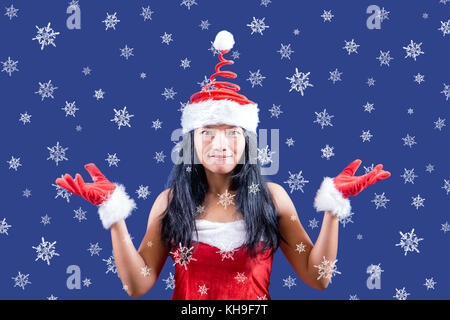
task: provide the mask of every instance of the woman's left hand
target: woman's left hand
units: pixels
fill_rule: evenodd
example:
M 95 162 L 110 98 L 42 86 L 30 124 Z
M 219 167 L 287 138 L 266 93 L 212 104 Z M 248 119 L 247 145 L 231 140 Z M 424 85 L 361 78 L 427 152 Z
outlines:
M 360 159 L 356 159 L 349 165 L 337 176 L 333 179 L 336 189 L 341 192 L 344 198 L 348 198 L 348 196 L 354 196 L 361 192 L 365 188 L 370 185 L 371 185 L 380 180 L 386 179 L 391 175 L 389 171 L 382 170 L 383 166 L 382 164 L 378 164 L 373 170 L 361 176 L 354 176 L 355 172 L 359 167 L 362 161 Z

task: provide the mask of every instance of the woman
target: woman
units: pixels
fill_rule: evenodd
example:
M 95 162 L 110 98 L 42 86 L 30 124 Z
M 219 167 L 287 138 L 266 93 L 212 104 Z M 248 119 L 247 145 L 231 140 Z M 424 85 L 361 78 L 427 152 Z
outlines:
M 228 31 L 220 31 L 213 44 L 221 53 L 219 57 L 221 61 L 216 67 L 216 73 L 211 76 L 211 83 L 191 97 L 191 103 L 184 108 L 181 122 L 183 130 L 182 161 L 174 166 L 168 181 L 167 187 L 156 199 L 150 212 L 145 236 L 137 251 L 130 240 L 125 221 L 137 205 L 127 194 L 123 185 L 110 183 L 93 163 L 85 165 L 94 182 L 86 184 L 80 174 L 76 174 L 75 180 L 68 174 L 56 180 L 57 184 L 99 206 L 99 215 L 105 229 L 110 229 L 116 266 L 124 288 L 131 297 L 138 297 L 149 291 L 156 282 L 168 256 L 173 259 L 175 267 L 175 287 L 172 299 L 271 299 L 268 291 L 273 255 L 280 248 L 300 278 L 311 287 L 321 290 L 327 288 L 333 272 L 324 272 L 319 266 L 325 262 L 334 267 L 337 251 L 339 218 L 347 217 L 350 212 L 349 195 L 354 196 L 371 184 L 390 176 L 390 172 L 382 170 L 382 164 L 363 176 L 353 176 L 361 163 L 358 158 L 335 178 L 325 177 L 314 199 L 314 205 L 317 211 L 325 211 L 320 234 L 314 245 L 299 220 L 296 210 L 289 196 L 282 186 L 265 180 L 261 175 L 259 165 L 254 156 L 256 152 L 256 128 L 259 121 L 257 104 L 237 93 L 239 86 L 228 82 L 219 82 L 214 79 L 217 75 L 233 78 L 237 75 L 228 71 L 220 71 L 221 65 L 234 63 L 223 59 L 223 54 L 229 52 L 234 44 L 233 36 Z

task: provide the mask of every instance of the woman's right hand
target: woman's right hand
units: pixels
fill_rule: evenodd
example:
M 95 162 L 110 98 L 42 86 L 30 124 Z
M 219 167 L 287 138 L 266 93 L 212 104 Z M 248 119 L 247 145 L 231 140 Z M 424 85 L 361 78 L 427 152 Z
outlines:
M 105 177 L 96 166 L 94 163 L 89 163 L 84 166 L 89 173 L 94 183 L 85 183 L 81 175 L 77 173 L 74 180 L 69 174 L 65 174 L 63 178 L 56 178 L 56 184 L 75 194 L 80 196 L 95 205 L 100 205 L 106 200 L 110 197 L 116 188 L 116 185 L 112 183 L 107 179 Z

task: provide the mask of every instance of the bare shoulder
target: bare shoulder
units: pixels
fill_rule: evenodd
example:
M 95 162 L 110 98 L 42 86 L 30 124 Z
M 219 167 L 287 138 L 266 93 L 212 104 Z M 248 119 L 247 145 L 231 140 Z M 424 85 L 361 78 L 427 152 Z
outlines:
M 272 182 L 267 182 L 267 186 L 271 194 L 272 199 L 277 210 L 280 215 L 286 214 L 290 215 L 292 214 L 293 206 L 292 200 L 284 188 L 284 187 L 279 184 Z
M 149 223 L 156 218 L 162 218 L 168 206 L 170 200 L 172 196 L 172 192 L 170 188 L 167 188 L 160 193 L 155 200 L 150 212 L 149 219 Z

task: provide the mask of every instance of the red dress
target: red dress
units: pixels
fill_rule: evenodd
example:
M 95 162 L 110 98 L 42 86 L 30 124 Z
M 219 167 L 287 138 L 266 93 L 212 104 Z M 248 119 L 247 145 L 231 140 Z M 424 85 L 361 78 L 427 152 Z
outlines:
M 193 233 L 193 246 L 189 248 L 180 246 L 170 252 L 175 266 L 175 287 L 171 300 L 198 300 L 202 299 L 217 300 L 270 300 L 269 288 L 273 256 L 268 257 L 270 250 L 257 255 L 255 259 L 252 259 L 245 248 L 245 224 L 244 220 L 223 223 L 200 219 L 196 221 L 198 233 L 198 238 Z M 258 245 L 263 246 L 261 241 Z

